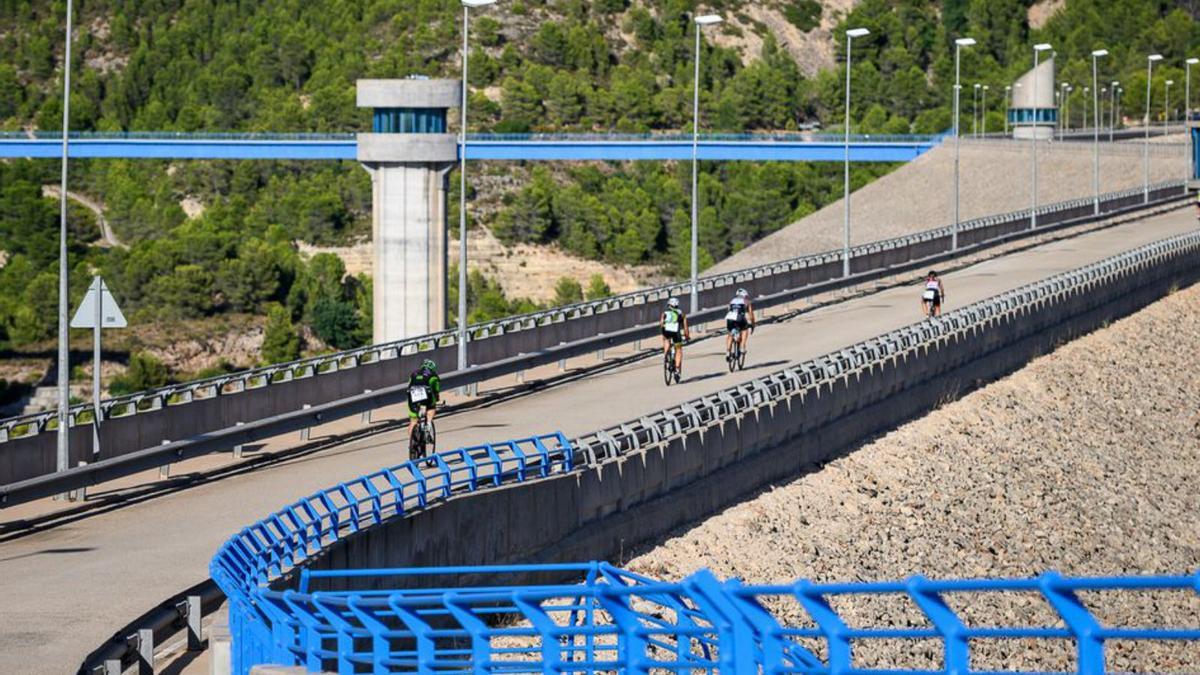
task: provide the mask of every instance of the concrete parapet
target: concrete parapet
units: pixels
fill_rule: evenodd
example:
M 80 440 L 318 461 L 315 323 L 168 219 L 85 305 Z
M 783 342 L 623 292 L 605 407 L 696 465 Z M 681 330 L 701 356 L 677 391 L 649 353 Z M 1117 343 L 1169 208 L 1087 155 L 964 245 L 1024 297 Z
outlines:
M 372 108 L 454 108 L 461 105 L 461 81 L 449 79 L 363 79 L 357 81 L 357 106 Z
M 519 485 L 455 497 L 410 517 L 398 518 L 341 539 L 312 562 L 315 569 L 373 568 L 605 559 L 618 561 L 634 546 L 726 506 L 770 482 L 786 479 L 850 450 L 863 441 L 1018 368 L 1061 343 L 1135 311 L 1179 286 L 1194 283 L 1200 276 L 1193 255 L 1176 254 L 1125 268 L 1122 272 L 1071 285 L 978 324 L 858 365 L 848 359 L 834 377 L 752 408 L 726 410 L 704 418 L 684 434 L 624 451 L 583 471 Z

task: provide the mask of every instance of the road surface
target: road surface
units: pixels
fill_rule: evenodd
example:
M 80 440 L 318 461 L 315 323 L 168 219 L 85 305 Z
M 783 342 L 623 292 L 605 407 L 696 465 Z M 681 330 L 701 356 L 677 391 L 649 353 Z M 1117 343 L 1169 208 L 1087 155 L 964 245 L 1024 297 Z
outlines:
M 72 673 L 83 657 L 121 627 L 167 597 L 206 579 L 209 558 L 220 543 L 242 526 L 305 494 L 404 459 L 402 432 L 390 431 L 152 498 L 0 543 L 0 605 L 5 609 L 0 628 L 0 672 Z M 778 324 L 761 326 L 750 342 L 746 370 L 729 375 L 723 363 L 723 340 L 711 339 L 688 345 L 682 385 L 664 388 L 658 358 L 643 359 L 438 420 L 440 442 L 445 448 L 559 430 L 573 436 L 627 420 L 799 362 L 913 322 L 919 318 L 919 288 L 914 284 L 823 307 Z M 948 310 L 1136 247 L 1197 228 L 1191 208 L 1017 252 L 946 274 Z M 357 420 L 347 420 L 313 430 L 314 435 L 357 429 Z

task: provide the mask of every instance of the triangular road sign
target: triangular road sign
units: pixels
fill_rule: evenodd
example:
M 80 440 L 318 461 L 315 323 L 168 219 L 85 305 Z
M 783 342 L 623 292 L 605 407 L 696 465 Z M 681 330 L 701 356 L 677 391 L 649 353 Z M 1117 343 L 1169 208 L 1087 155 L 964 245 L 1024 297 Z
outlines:
M 100 328 L 122 328 L 127 326 L 127 322 L 115 300 L 107 286 L 100 277 L 95 277 L 87 293 L 70 322 L 70 326 L 74 328 L 96 328 L 97 305 L 99 301 L 100 321 Z

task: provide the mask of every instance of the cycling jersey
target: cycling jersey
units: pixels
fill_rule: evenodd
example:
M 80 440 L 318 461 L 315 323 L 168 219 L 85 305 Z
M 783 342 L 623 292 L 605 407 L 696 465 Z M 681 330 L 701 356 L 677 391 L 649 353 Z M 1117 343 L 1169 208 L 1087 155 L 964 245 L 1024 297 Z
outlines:
M 681 310 L 674 308 L 669 308 L 662 314 L 661 327 L 662 336 L 678 343 L 682 342 L 683 327 L 685 320 L 685 315 Z
M 729 308 L 726 315 L 727 328 L 731 330 L 735 327 L 743 330 L 748 327 L 748 317 L 749 305 L 745 298 L 736 295 L 730 302 Z
M 440 377 L 435 373 L 425 369 L 419 369 L 410 376 L 407 393 L 409 411 L 412 416 L 416 415 L 420 406 L 424 406 L 429 409 L 435 409 L 440 397 Z
M 925 289 L 923 293 L 923 300 L 929 302 L 936 304 L 940 304 L 941 294 L 941 284 L 940 280 L 927 280 L 925 284 Z

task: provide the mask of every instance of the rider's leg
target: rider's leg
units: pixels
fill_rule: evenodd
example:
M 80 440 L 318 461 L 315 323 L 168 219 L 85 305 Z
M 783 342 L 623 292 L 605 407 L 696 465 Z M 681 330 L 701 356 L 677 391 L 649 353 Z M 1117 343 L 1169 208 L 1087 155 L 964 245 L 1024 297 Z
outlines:
M 739 335 L 740 347 L 743 352 L 745 352 L 748 343 L 749 331 L 749 326 L 742 328 Z
M 682 343 L 676 343 L 675 356 L 675 361 L 676 371 L 681 373 L 683 356 L 682 355 Z

